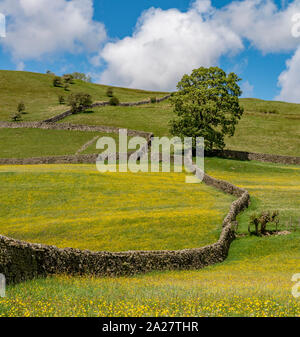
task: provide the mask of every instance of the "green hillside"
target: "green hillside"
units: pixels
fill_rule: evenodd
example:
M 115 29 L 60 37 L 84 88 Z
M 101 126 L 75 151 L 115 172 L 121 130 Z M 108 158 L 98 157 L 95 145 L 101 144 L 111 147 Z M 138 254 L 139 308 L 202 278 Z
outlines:
M 58 95 L 64 95 L 66 98 L 70 93 L 83 92 L 88 93 L 92 96 L 94 101 L 99 101 L 108 100 L 106 93 L 108 86 L 100 85 L 77 80 L 69 87 L 70 91 L 66 91 L 62 88 L 55 88 L 52 83 L 54 75 L 50 75 L 35 73 L 15 71 L 10 71 L 0 70 L 0 120 L 4 120 L 9 121 L 12 114 L 16 112 L 17 104 L 21 101 L 25 102 L 27 114 L 23 115 L 23 119 L 26 121 L 41 120 L 46 119 L 54 115 L 67 110 L 66 106 L 58 104 Z M 142 100 L 154 96 L 160 97 L 166 94 L 160 93 L 122 88 L 114 88 L 114 93 L 121 101 L 126 102 Z
M 300 104 L 295 104 L 255 99 L 240 99 L 241 103 L 245 110 L 244 114 L 237 127 L 234 137 L 227 138 L 226 143 L 228 149 L 295 156 L 300 156 Z M 83 82 L 75 79 L 75 84 L 70 85 L 70 91 L 66 92 L 63 88 L 56 88 L 52 86 L 53 75 L 24 72 L 8 71 L 0 71 L 0 120 L 11 121 L 11 115 L 15 112 L 18 102 L 24 101 L 27 113 L 22 115 L 23 121 L 40 121 L 55 115 L 68 109 L 68 105 L 59 105 L 57 96 L 62 94 L 66 97 L 72 92 L 86 92 L 92 95 L 94 101 L 108 100 L 106 94 L 107 86 Z M 173 108 L 168 100 L 158 104 L 149 104 L 141 106 L 127 107 L 98 107 L 83 113 L 71 116 L 61 121 L 77 124 L 106 125 L 153 132 L 158 136 L 169 135 L 169 121 L 174 117 Z M 167 93 L 161 93 L 121 88 L 115 88 L 114 93 L 122 102 L 129 102 L 141 100 L 154 96 L 161 97 Z
M 237 126 L 235 135 L 226 139 L 227 149 L 246 151 L 294 156 L 300 156 L 300 104 L 295 104 L 254 99 L 241 99 L 240 101 L 245 110 L 242 118 Z M 169 135 L 169 122 L 174 116 L 173 109 L 169 101 L 165 101 L 158 104 L 130 107 L 100 107 L 93 109 L 93 113 L 89 112 L 71 116 L 62 121 L 77 124 L 105 125 L 135 129 L 151 132 L 158 136 Z

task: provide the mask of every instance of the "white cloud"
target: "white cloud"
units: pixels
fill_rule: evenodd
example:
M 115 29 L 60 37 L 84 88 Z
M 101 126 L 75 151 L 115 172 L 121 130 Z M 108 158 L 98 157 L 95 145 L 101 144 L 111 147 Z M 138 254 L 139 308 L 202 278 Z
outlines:
M 242 97 L 248 97 L 246 98 L 252 97 L 254 88 L 254 86 L 250 84 L 248 80 L 247 80 L 243 82 L 242 81 L 241 87 L 242 93 L 243 91 Z
M 207 67 L 217 64 L 220 56 L 226 54 L 234 53 L 243 48 L 241 40 L 231 29 L 221 24 L 216 26 L 210 19 L 204 20 L 199 10 L 192 7 L 188 12 L 184 13 L 176 9 L 164 10 L 152 8 L 145 12 L 140 18 L 133 36 L 112 43 L 108 43 L 100 55 L 107 63 L 107 68 L 99 79 L 103 83 L 148 89 L 173 90 L 176 84 L 183 74 L 202 65 Z
M 112 84 L 149 89 L 168 90 L 173 90 L 176 84 L 183 74 L 189 72 L 195 67 L 217 65 L 220 57 L 224 55 L 240 51 L 243 47 L 243 39 L 250 41 L 253 46 L 264 53 L 277 52 L 289 52 L 295 50 L 299 43 L 299 39 L 295 39 L 291 33 L 293 23 L 291 19 L 294 13 L 300 12 L 300 0 L 296 0 L 288 5 L 278 8 L 272 0 L 254 0 L 234 1 L 220 9 L 213 8 L 210 0 L 195 0 L 187 12 L 181 12 L 176 9 L 164 10 L 151 8 L 142 15 L 132 36 L 107 44 L 97 57 L 93 59 L 95 65 L 102 59 L 106 62 L 107 68 L 100 78 L 101 82 Z
M 87 0 L 0 0 L 0 12 L 4 13 L 7 17 L 7 38 L 0 40 L 3 46 L 12 53 L 14 59 L 17 61 L 29 59 L 36 59 L 48 54 L 63 52 L 79 52 L 83 50 L 87 53 L 98 51 L 106 36 L 104 25 L 98 22 L 93 21 L 93 0 Z
M 295 53 L 291 59 L 287 61 L 287 69 L 281 73 L 278 80 L 278 84 L 281 88 L 281 93 L 275 98 L 278 100 L 287 101 L 289 102 L 300 103 L 300 79 L 299 75 L 300 65 L 300 48 L 299 46 Z
M 199 12 L 200 13 L 207 13 L 212 11 L 213 9 L 211 2 L 211 0 L 197 0 L 199 1 L 195 1 L 192 5 L 192 9 L 193 8 Z
M 290 51 L 295 49 L 300 42 L 292 36 L 291 31 L 293 23 L 291 19 L 294 13 L 300 12 L 300 1 L 296 0 L 287 7 L 279 9 L 272 0 L 245 0 L 240 2 L 235 1 L 215 13 L 215 20 L 230 27 L 240 36 L 247 39 L 258 49 L 265 53 L 274 52 Z

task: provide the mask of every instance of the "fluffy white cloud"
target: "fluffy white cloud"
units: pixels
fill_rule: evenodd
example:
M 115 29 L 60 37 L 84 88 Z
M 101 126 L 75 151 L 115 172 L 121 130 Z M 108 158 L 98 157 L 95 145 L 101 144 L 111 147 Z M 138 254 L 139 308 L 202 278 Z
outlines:
M 254 0 L 234 1 L 222 8 L 218 9 L 212 7 L 210 0 L 197 0 L 192 3 L 190 10 L 184 13 L 174 9 L 165 11 L 153 8 L 147 11 L 142 15 L 132 36 L 107 44 L 102 52 L 95 59 L 95 64 L 102 59 L 107 63 L 107 69 L 100 77 L 100 82 L 139 88 L 165 90 L 173 90 L 175 85 L 183 74 L 189 72 L 195 67 L 217 65 L 220 57 L 231 52 L 235 53 L 242 49 L 244 39 L 250 41 L 253 46 L 264 53 L 293 51 L 298 47 L 299 39 L 295 39 L 291 33 L 293 23 L 291 19 L 294 14 L 300 12 L 300 0 L 296 0 L 279 8 L 275 4 L 273 0 Z M 281 80 L 279 85 L 285 85 L 286 81 Z M 288 77 L 291 72 L 285 72 L 284 76 Z
M 228 26 L 241 37 L 245 38 L 251 42 L 253 46 L 265 53 L 274 52 L 290 51 L 295 49 L 298 45 L 300 41 L 293 37 L 291 32 L 293 24 L 291 19 L 294 14 L 300 12 L 300 1 L 296 0 L 287 7 L 282 9 L 279 9 L 272 0 L 246 0 L 238 2 L 236 1 L 231 3 L 227 6 L 215 12 L 214 20 Z
M 220 56 L 229 53 L 237 52 L 243 47 L 241 39 L 229 28 L 221 24 L 216 26 L 210 19 L 204 20 L 200 12 L 209 8 L 207 1 L 205 6 L 201 8 L 192 7 L 188 12 L 183 13 L 176 9 L 164 10 L 151 8 L 142 15 L 132 36 L 119 41 L 107 44 L 101 53 L 101 57 L 107 62 L 107 70 L 101 75 L 101 82 L 106 83 L 148 89 L 173 90 L 176 84 L 183 74 L 199 66 L 209 66 L 217 64 Z
M 278 100 L 287 101 L 289 102 L 300 103 L 300 79 L 299 75 L 300 65 L 300 48 L 299 46 L 295 53 L 291 59 L 287 61 L 287 67 L 286 71 L 282 72 L 279 78 L 278 83 L 281 88 L 281 93 L 275 98 Z
M 7 37 L 1 40 L 2 45 L 11 52 L 15 60 L 22 60 L 38 58 L 46 54 L 65 51 L 76 52 L 83 50 L 88 53 L 98 51 L 102 42 L 106 37 L 106 33 L 103 24 L 93 21 L 93 0 L 87 0 L 0 0 L 0 12 L 4 13 L 7 17 Z

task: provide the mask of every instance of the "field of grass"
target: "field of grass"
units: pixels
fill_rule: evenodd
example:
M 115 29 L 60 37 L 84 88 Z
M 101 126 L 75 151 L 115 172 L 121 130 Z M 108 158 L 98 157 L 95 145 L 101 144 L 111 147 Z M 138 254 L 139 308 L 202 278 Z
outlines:
M 82 249 L 120 251 L 141 249 L 145 250 L 178 249 L 198 247 L 215 242 L 219 236 L 222 222 L 234 198 L 203 184 L 185 184 L 185 173 L 109 173 L 101 174 L 96 169 L 96 165 L 42 165 L 38 166 L 0 166 L 0 191 L 1 199 L 0 222 L 0 234 L 27 241 Z
M 118 135 L 114 134 L 95 132 L 72 131 L 66 130 L 53 130 L 33 129 L 21 128 L 19 129 L 0 129 L 0 158 L 21 158 L 38 157 L 64 155 L 73 155 L 85 144 L 97 136 L 101 137 L 103 136 L 107 137 L 108 136 L 116 139 L 116 143 L 118 143 Z M 101 150 L 96 150 L 96 141 L 87 148 L 82 154 L 95 153 L 101 152 Z
M 61 121 L 61 123 L 67 122 L 76 124 L 99 125 L 103 125 L 127 128 L 127 129 L 140 130 L 148 132 L 153 132 L 157 136 L 169 135 L 169 121 L 174 117 L 173 109 L 168 101 L 164 101 L 160 103 L 150 104 L 140 106 L 126 107 L 121 107 L 119 106 L 115 107 L 111 106 L 94 108 L 93 112 L 77 114 L 78 115 L 72 115 Z
M 237 127 L 234 137 L 226 139 L 227 148 L 234 150 L 238 150 L 254 152 L 293 156 L 300 156 L 300 105 L 290 103 L 266 101 L 254 99 L 242 99 L 241 102 L 245 110 L 244 114 Z
M 241 104 L 245 109 L 245 113 L 237 127 L 235 136 L 226 139 L 227 148 L 235 150 L 249 151 L 294 156 L 300 156 L 300 105 L 282 102 L 265 101 L 256 99 L 241 99 Z M 67 105 L 58 105 L 58 95 L 62 94 L 67 97 L 70 93 L 83 92 L 91 93 L 94 101 L 108 100 L 106 94 L 107 86 L 88 83 L 76 80 L 74 84 L 70 86 L 70 91 L 66 92 L 61 88 L 54 88 L 52 84 L 53 75 L 24 72 L 6 71 L 0 71 L 0 99 L 1 103 L 0 120 L 9 121 L 13 113 L 15 113 L 18 102 L 24 101 L 27 113 L 22 115 L 23 121 L 34 121 L 41 120 L 51 117 L 68 109 Z M 174 116 L 173 109 L 169 101 L 160 103 L 134 107 L 99 107 L 92 110 L 92 112 L 73 115 L 62 121 L 82 124 L 103 125 L 121 127 L 152 132 L 157 136 L 169 135 L 169 122 Z M 121 88 L 114 88 L 115 95 L 123 102 L 145 99 L 153 96 L 161 97 L 167 93 L 161 93 Z M 276 135 L 276 141 L 273 140 Z
M 300 272 L 300 167 L 285 165 L 207 158 L 205 162 L 207 173 L 247 189 L 251 196 L 251 206 L 238 216 L 238 237 L 231 246 L 228 259 L 224 262 L 198 271 L 180 271 L 156 272 L 131 277 L 111 278 L 70 277 L 62 275 L 44 279 L 39 279 L 8 287 L 6 298 L 0 298 L 0 316 L 300 316 L 300 300 L 292 297 L 292 275 Z M 198 247 L 217 241 L 220 233 L 222 221 L 234 198 L 203 184 L 185 184 L 185 173 L 121 173 L 99 173 L 94 165 L 38 165 L 34 166 L 0 166 L 0 234 L 28 241 L 82 249 L 120 251 L 142 249 L 178 249 Z M 300 105 L 251 99 L 240 99 L 246 111 L 237 127 L 235 136 L 226 140 L 228 149 L 295 156 L 300 156 Z M 58 104 L 57 95 L 82 91 L 90 93 L 95 101 L 107 100 L 105 86 L 76 81 L 70 88 L 70 92 L 52 86 L 53 76 L 33 73 L 0 71 L 0 120 L 9 120 L 19 101 L 23 100 L 27 108 L 23 120 L 42 120 L 66 110 L 67 106 Z M 118 136 L 93 132 L 28 129 L 0 129 L 0 158 L 21 158 L 39 156 L 74 154 L 86 143 L 97 136 Z M 157 136 L 169 135 L 169 122 L 174 116 L 169 100 L 161 103 L 134 107 L 100 107 L 88 112 L 70 116 L 61 122 L 113 126 L 152 132 Z M 265 210 L 280 210 L 280 229 L 291 233 L 287 235 L 264 237 L 249 236 L 247 230 L 251 214 Z M 135 101 L 154 96 L 161 97 L 166 93 L 155 93 L 129 89 L 115 88 L 115 93 L 121 101 Z M 96 153 L 95 142 L 81 153 Z
M 292 156 L 300 156 L 300 105 L 280 102 L 273 102 L 254 99 L 241 99 L 241 104 L 245 110 L 244 114 L 237 127 L 234 137 L 230 137 L 226 138 L 226 148 L 234 150 L 247 151 L 285 155 Z M 77 124 L 106 125 L 153 132 L 157 136 L 169 135 L 169 122 L 174 116 L 173 109 L 169 101 L 165 101 L 161 103 L 134 107 L 101 107 L 93 109 L 93 113 L 84 113 L 71 116 L 61 122 L 65 121 Z
M 1 104 L 0 113 L 0 120 L 10 121 L 12 116 L 16 111 L 17 106 L 20 101 L 24 102 L 26 106 L 26 114 L 22 115 L 24 121 L 44 120 L 68 109 L 67 105 L 58 105 L 58 95 L 64 95 L 66 99 L 70 93 L 84 92 L 92 95 L 93 101 L 99 101 L 108 100 L 106 93 L 108 87 L 103 85 L 94 84 L 76 80 L 74 84 L 70 85 L 68 92 L 61 88 L 55 88 L 52 83 L 53 79 L 53 75 L 25 72 L 0 70 L 0 100 Z M 136 101 L 146 99 L 153 96 L 162 97 L 166 93 L 161 93 L 121 88 L 114 88 L 114 93 L 121 101 L 126 102 Z
M 156 272 L 132 277 L 112 278 L 73 278 L 65 276 L 59 276 L 41 280 L 35 280 L 14 286 L 8 288 L 7 298 L 0 300 L 0 315 L 5 316 L 300 316 L 300 300 L 292 296 L 291 289 L 294 284 L 291 280 L 292 275 L 300 272 L 300 229 L 295 228 L 300 216 L 299 202 L 300 198 L 300 167 L 208 158 L 205 163 L 209 173 L 247 188 L 250 192 L 252 199 L 250 208 L 239 216 L 239 233 L 245 233 L 252 212 L 267 209 L 279 209 L 281 214 L 280 228 L 286 230 L 287 222 L 291 222 L 293 226 L 288 225 L 291 235 L 258 238 L 243 235 L 233 242 L 228 258 L 225 262 L 197 271 Z M 185 190 L 184 198 L 191 196 Z M 6 171 L 16 170 L 16 168 L 6 168 Z M 200 188 L 195 184 L 193 188 Z M 190 234 L 184 231 L 185 236 Z

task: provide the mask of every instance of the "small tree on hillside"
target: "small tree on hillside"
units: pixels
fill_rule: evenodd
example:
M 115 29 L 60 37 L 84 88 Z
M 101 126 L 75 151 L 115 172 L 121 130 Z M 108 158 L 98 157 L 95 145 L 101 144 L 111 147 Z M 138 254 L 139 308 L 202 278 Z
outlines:
M 118 106 L 120 103 L 119 99 L 117 97 L 113 97 L 109 100 L 109 104 L 112 106 Z
M 57 76 L 55 76 L 53 80 L 53 86 L 56 87 L 61 87 L 62 85 L 62 81 L 61 77 Z
M 19 102 L 17 108 L 18 113 L 20 114 L 25 113 L 26 108 L 24 102 Z
M 109 97 L 113 97 L 114 96 L 113 92 L 113 88 L 109 87 L 106 92 L 106 95 Z
M 222 150 L 225 146 L 224 138 L 226 135 L 233 136 L 235 131 L 235 127 L 243 113 L 243 108 L 240 107 L 238 98 L 242 93 L 238 84 L 239 79 L 237 75 L 233 73 L 227 74 L 221 69 L 217 67 L 206 68 L 202 67 L 193 71 L 191 75 L 184 75 L 182 79 L 177 86 L 178 90 L 171 98 L 177 117 L 171 121 L 171 133 L 182 138 L 185 137 L 193 137 L 195 147 L 195 137 L 204 137 L 205 141 L 205 150 L 210 151 L 214 148 Z
M 63 95 L 59 95 L 58 98 L 59 105 L 60 104 L 64 104 L 65 103 L 65 99 Z
M 17 122 L 22 120 L 21 113 L 18 112 L 14 114 L 11 116 L 12 121 Z
M 81 112 L 91 107 L 92 103 L 92 99 L 91 95 L 84 93 L 78 93 L 76 94 L 71 94 L 68 99 L 69 104 L 71 107 L 72 112 L 73 114 Z
M 73 84 L 74 82 L 74 78 L 72 74 L 64 74 L 63 77 L 64 82 L 68 84 Z
M 87 75 L 83 73 L 78 72 L 74 72 L 70 75 L 72 75 L 74 79 L 76 79 L 84 81 L 90 83 L 92 82 L 92 79 L 90 75 Z

